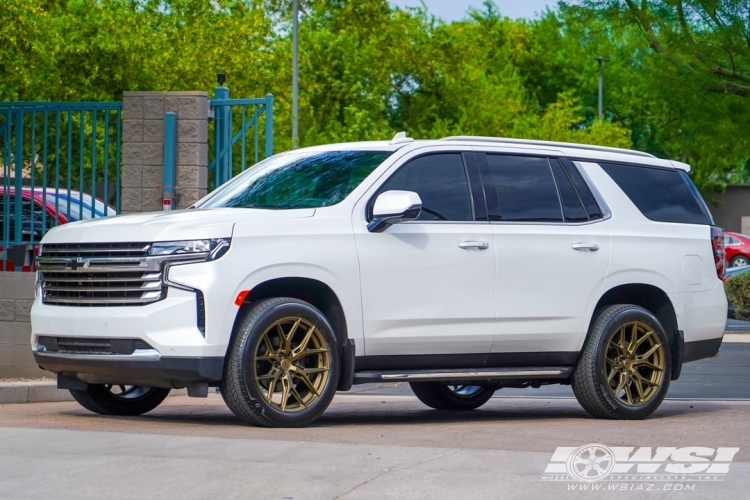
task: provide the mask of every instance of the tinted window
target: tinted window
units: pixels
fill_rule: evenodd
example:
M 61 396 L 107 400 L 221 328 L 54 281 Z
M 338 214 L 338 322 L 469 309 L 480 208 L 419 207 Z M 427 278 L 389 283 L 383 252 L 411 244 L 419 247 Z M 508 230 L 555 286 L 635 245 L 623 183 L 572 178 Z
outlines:
M 388 151 L 337 151 L 319 152 L 301 151 L 274 156 L 256 165 L 227 183 L 195 206 L 199 208 L 232 207 L 281 209 L 310 208 L 329 206 L 340 202 L 392 153 Z
M 730 236 L 726 236 L 725 235 L 724 240 L 725 245 L 735 245 L 740 243 L 739 239 Z
M 31 200 L 27 199 L 22 199 L 22 205 L 20 221 L 21 225 L 21 242 L 39 241 L 42 237 L 54 224 L 54 215 L 47 214 L 46 219 L 46 227 L 42 224 L 43 220 L 43 209 L 40 203 L 35 200 L 33 210 L 33 219 L 32 216 L 32 207 Z M 10 241 L 15 241 L 16 225 L 19 221 L 15 213 L 15 195 L 11 195 L 9 200 L 10 204 L 10 209 L 8 213 L 8 235 Z M 4 224 L 6 219 L 3 215 L 5 199 L 4 195 L 0 195 L 0 246 L 4 235 L 5 228 Z
M 698 190 L 690 178 L 687 172 L 680 170 L 678 172 L 683 179 L 686 183 L 698 202 L 704 214 L 709 222 L 709 224 L 714 225 L 714 221 L 711 213 L 707 205 L 700 194 Z
M 560 201 L 549 163 L 546 158 L 541 158 L 517 156 L 494 155 L 486 154 L 490 175 L 498 197 L 501 220 L 506 221 L 525 221 L 562 222 L 562 215 Z
M 677 170 L 653 168 L 616 164 L 600 163 L 601 166 L 627 195 L 638 209 L 648 218 L 653 221 L 697 224 L 708 224 L 707 218 L 690 189 Z
M 584 180 L 581 174 L 573 163 L 566 159 L 560 159 L 561 164 L 563 165 L 569 177 L 573 183 L 583 203 L 588 215 L 591 220 L 601 219 L 603 215 L 590 189 Z
M 413 191 L 419 194 L 422 201 L 422 210 L 418 220 L 441 220 L 464 221 L 473 220 L 468 184 L 462 159 L 460 154 L 439 154 L 421 157 L 411 161 L 396 172 L 379 191 L 398 190 Z
M 585 211 L 581 201 L 570 180 L 564 171 L 560 163 L 555 159 L 551 159 L 550 163 L 559 190 L 566 222 L 583 222 L 588 221 L 588 217 Z

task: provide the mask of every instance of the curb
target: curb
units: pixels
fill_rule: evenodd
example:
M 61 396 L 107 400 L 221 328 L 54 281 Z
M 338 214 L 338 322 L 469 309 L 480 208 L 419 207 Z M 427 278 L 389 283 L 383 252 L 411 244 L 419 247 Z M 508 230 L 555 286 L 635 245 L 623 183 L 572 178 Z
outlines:
M 64 389 L 58 389 L 55 381 L 32 381 L 30 382 L 4 382 L 0 383 L 0 404 L 14 404 L 33 403 L 75 401 L 68 390 Z M 173 389 L 168 396 L 179 396 L 187 393 L 185 389 Z

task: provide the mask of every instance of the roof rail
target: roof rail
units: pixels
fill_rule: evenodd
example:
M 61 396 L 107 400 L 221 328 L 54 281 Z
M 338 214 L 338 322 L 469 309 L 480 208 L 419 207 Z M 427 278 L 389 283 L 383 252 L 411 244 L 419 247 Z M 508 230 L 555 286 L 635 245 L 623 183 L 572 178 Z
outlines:
M 562 148 L 572 148 L 613 153 L 626 154 L 643 157 L 656 158 L 654 155 L 644 152 L 611 147 L 583 144 L 560 142 L 507 138 L 500 138 L 476 136 L 452 136 L 439 139 L 443 141 L 475 141 L 497 143 L 501 144 L 543 146 Z

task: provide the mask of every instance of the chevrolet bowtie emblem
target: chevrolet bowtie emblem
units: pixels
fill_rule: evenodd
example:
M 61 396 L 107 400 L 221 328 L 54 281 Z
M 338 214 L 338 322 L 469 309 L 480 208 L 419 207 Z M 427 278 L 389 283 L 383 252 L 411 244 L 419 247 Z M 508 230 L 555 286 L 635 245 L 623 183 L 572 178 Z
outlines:
M 66 267 L 74 271 L 80 268 L 86 269 L 89 268 L 89 264 L 90 264 L 88 260 L 84 261 L 85 260 L 80 257 L 76 259 L 71 259 L 67 262 Z

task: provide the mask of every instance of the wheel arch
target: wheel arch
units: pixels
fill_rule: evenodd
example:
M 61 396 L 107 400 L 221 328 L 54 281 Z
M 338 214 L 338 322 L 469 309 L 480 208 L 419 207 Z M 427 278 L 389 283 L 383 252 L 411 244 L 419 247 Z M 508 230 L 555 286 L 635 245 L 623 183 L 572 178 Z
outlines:
M 242 312 L 255 303 L 261 300 L 278 297 L 287 297 L 299 299 L 309 303 L 321 311 L 328 320 L 332 327 L 340 348 L 344 346 L 348 338 L 348 332 L 344 310 L 342 304 L 337 295 L 331 287 L 325 283 L 316 279 L 304 277 L 282 277 L 267 280 L 255 285 L 246 296 L 235 316 L 229 346 L 235 335 L 235 329 Z
M 666 292 L 657 286 L 641 283 L 630 283 L 616 286 L 610 289 L 601 296 L 593 310 L 589 321 L 586 335 L 582 347 L 588 339 L 591 326 L 605 307 L 617 304 L 630 304 L 640 306 L 654 314 L 662 325 L 669 340 L 670 344 L 674 344 L 674 339 L 679 327 L 675 308 Z

